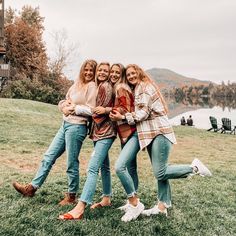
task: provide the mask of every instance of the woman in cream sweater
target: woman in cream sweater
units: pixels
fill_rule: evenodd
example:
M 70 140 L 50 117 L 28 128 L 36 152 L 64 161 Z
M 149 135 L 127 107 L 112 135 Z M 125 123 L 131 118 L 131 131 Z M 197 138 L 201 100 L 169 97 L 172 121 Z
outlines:
M 24 196 L 33 197 L 38 188 L 40 188 L 46 179 L 52 167 L 58 158 L 66 151 L 67 155 L 67 165 L 68 187 L 68 191 L 65 195 L 65 198 L 58 204 L 63 205 L 75 203 L 76 193 L 79 187 L 79 154 L 84 140 L 87 134 L 87 125 L 89 117 L 91 117 L 93 109 L 96 103 L 96 97 L 93 95 L 96 94 L 96 86 L 94 80 L 97 63 L 93 60 L 87 60 L 82 65 L 79 76 L 71 87 L 67 93 L 65 100 L 60 101 L 58 106 L 60 111 L 63 113 L 63 121 L 61 126 L 48 149 L 44 155 L 40 166 L 34 178 L 30 183 L 25 185 L 17 182 L 12 183 L 15 189 Z

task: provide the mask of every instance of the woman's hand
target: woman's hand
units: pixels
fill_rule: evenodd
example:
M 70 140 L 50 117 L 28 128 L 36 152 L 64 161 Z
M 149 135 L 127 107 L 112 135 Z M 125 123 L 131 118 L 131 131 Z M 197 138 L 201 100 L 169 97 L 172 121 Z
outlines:
M 104 107 L 100 106 L 96 107 L 93 109 L 93 112 L 99 115 L 104 114 L 106 113 L 106 109 Z
M 125 117 L 118 112 L 119 111 L 113 110 L 112 113 L 111 111 L 109 116 L 112 121 L 118 121 L 123 120 L 121 119 Z
M 69 116 L 70 115 L 75 114 L 75 109 L 74 111 L 75 106 L 73 105 L 66 105 L 68 106 L 64 106 L 62 109 L 62 111 L 65 116 Z

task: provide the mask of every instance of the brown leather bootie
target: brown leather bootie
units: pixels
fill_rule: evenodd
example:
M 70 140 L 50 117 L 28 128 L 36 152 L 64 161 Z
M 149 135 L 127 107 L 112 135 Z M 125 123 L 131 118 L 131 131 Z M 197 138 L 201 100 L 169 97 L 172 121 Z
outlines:
M 14 181 L 13 186 L 16 190 L 17 191 L 23 195 L 23 196 L 28 197 L 32 197 L 34 196 L 36 191 L 38 190 L 31 185 L 33 184 L 26 184 L 24 185 L 17 182 L 15 182 Z
M 59 202 L 59 205 L 63 206 L 66 205 L 74 204 L 78 203 L 76 201 L 76 194 L 74 193 L 65 193 L 65 195 L 64 199 Z

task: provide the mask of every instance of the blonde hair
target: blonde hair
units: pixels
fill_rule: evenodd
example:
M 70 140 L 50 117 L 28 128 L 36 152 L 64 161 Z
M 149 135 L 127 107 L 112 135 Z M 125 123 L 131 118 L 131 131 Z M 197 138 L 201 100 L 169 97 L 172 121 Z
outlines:
M 113 66 L 118 66 L 120 70 L 121 74 L 119 80 L 118 79 L 114 85 L 113 83 L 113 89 L 115 93 L 117 89 L 117 86 L 120 84 L 127 84 L 127 82 L 125 76 L 125 67 L 120 63 L 116 63 L 111 66 L 111 71 Z
M 97 62 L 96 61 L 91 59 L 92 60 L 87 60 L 82 64 L 79 75 L 76 80 L 75 83 L 78 88 L 83 86 L 89 82 L 85 80 L 84 71 L 86 66 L 89 65 L 92 67 L 93 71 L 93 80 L 90 81 L 94 81 L 95 79 L 95 75 L 97 64 Z
M 95 82 L 98 87 L 99 82 L 98 84 L 98 81 L 97 76 L 98 70 L 101 65 L 107 65 L 109 70 L 109 74 L 110 72 L 110 64 L 107 62 L 102 62 L 100 63 L 98 64 L 100 65 L 97 65 L 95 76 Z M 108 77 L 106 81 L 109 79 L 109 75 L 108 73 Z
M 141 81 L 145 83 L 143 84 L 152 84 L 155 88 L 158 95 L 163 105 L 164 109 L 167 114 L 168 110 L 168 109 L 165 101 L 158 86 L 155 81 L 151 79 L 147 73 L 137 65 L 135 64 L 130 64 L 126 66 L 126 73 L 128 69 L 132 67 L 136 71 L 137 75 L 137 76 L 140 82 Z
M 112 70 L 112 67 L 116 66 L 119 67 L 121 74 L 120 78 L 115 84 L 123 83 L 125 79 L 125 70 L 124 66 L 120 63 L 116 63 L 112 65 L 110 70 Z

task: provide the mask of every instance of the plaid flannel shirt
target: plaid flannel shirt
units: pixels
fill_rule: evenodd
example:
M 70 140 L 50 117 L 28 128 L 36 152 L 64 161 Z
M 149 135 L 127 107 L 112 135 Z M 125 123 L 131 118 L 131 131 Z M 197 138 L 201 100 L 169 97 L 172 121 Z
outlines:
M 147 83 L 142 82 L 136 86 L 135 91 L 135 112 L 125 114 L 127 121 L 131 125 L 136 123 L 137 130 L 141 149 L 143 149 L 149 145 L 156 136 L 161 134 L 168 138 L 172 143 L 176 144 L 176 139 L 171 125 L 170 124 L 162 102 L 159 95 L 159 91 L 157 89 L 152 83 Z
M 92 116 L 93 121 L 91 129 L 91 133 L 89 137 L 94 141 L 100 140 L 102 139 L 116 137 L 117 133 L 116 126 L 115 122 L 111 121 L 110 117 L 109 119 L 109 114 L 104 114 L 98 115 L 94 113 Z M 96 105 L 97 106 L 101 106 L 106 108 L 109 107 L 113 107 L 114 100 L 113 93 L 113 89 L 111 83 L 107 81 L 100 83 L 97 90 Z

